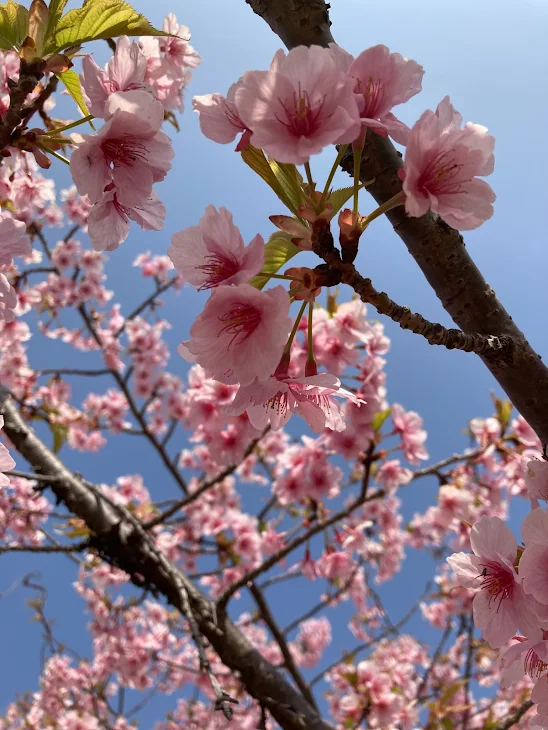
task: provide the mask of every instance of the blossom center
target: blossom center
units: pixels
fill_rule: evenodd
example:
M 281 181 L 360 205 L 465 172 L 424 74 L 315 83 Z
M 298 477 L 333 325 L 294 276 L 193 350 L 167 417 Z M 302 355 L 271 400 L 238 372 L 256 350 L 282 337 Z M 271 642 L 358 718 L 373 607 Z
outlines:
M 380 80 L 374 80 L 370 75 L 364 89 L 362 89 L 362 85 L 360 80 L 358 80 L 357 87 L 357 92 L 363 96 L 364 102 L 364 108 L 361 114 L 362 117 L 373 119 L 378 117 L 380 108 L 381 108 L 384 96 L 384 86 Z
M 419 186 L 422 190 L 436 195 L 443 194 L 455 194 L 462 191 L 462 184 L 471 180 L 471 178 L 466 180 L 460 178 L 460 172 L 463 165 L 456 162 L 450 152 L 441 152 L 433 157 L 423 170 L 419 180 Z
M 262 321 L 262 312 L 254 306 L 247 303 L 235 303 L 223 316 L 218 318 L 224 325 L 219 334 L 227 333 L 231 338 L 227 350 L 234 344 L 241 344 L 253 334 Z
M 525 673 L 528 674 L 531 679 L 539 678 L 548 668 L 548 664 L 542 661 L 534 650 L 530 648 L 525 657 L 524 666 Z
M 310 99 L 308 92 L 302 90 L 299 83 L 298 90 L 294 92 L 293 99 L 285 102 L 280 99 L 280 103 L 283 109 L 285 120 L 276 115 L 276 119 L 293 135 L 298 137 L 302 136 L 306 137 L 315 133 L 320 126 L 320 117 L 324 102 L 323 98 L 318 104 L 313 105 Z
M 128 137 L 118 138 L 108 139 L 103 142 L 101 146 L 106 162 L 110 167 L 114 167 L 122 165 L 130 165 L 140 159 L 146 159 L 146 146 L 134 138 Z
M 207 278 L 206 282 L 199 287 L 199 291 L 212 288 L 221 284 L 227 279 L 238 273 L 240 267 L 238 262 L 233 255 L 224 255 L 220 253 L 214 253 L 206 258 L 206 263 L 196 268 L 203 271 Z
M 489 608 L 492 602 L 497 604 L 497 612 L 504 600 L 512 596 L 514 585 L 514 578 L 511 571 L 507 567 L 497 563 L 489 563 L 485 564 L 480 564 L 484 571 L 477 577 L 482 578 L 481 588 L 487 591 L 489 595 Z

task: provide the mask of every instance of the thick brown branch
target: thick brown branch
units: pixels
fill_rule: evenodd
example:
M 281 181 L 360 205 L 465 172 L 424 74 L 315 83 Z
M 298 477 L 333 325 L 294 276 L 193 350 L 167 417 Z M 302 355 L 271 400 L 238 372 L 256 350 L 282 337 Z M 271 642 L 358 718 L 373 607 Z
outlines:
M 548 444 L 548 370 L 534 351 L 497 298 L 466 250 L 462 235 L 431 214 L 418 218 L 408 218 L 401 207 L 387 212 L 387 217 L 417 263 L 446 310 L 464 334 L 492 335 L 516 342 L 510 360 L 503 351 L 500 357 L 480 355 L 487 366 L 516 407 L 537 433 L 543 444 Z M 324 46 L 333 41 L 327 16 L 329 5 L 321 0 L 248 0 L 253 8 L 270 26 L 287 46 L 318 44 Z M 380 206 L 402 190 L 398 172 L 403 162 L 391 142 L 377 135 L 368 133 L 362 158 L 360 179 L 369 183 L 367 189 Z M 316 21 L 314 34 L 310 32 L 308 24 L 299 20 L 323 17 L 325 22 Z M 343 168 L 352 173 L 352 154 L 343 159 Z M 298 15 L 292 15 L 290 9 L 298 6 Z
M 330 31 L 329 6 L 322 0 L 246 0 L 254 12 L 263 18 L 288 48 L 298 45 L 326 45 L 333 41 Z
M 10 106 L 2 123 L 0 123 L 0 150 L 2 150 L 10 144 L 14 130 L 18 127 L 22 120 L 23 114 L 21 110 L 27 97 L 35 88 L 43 76 L 43 61 L 29 64 L 22 60 L 21 62 L 19 79 L 17 83 L 12 83 L 10 87 Z
M 54 495 L 74 514 L 84 520 L 92 534 L 91 542 L 98 552 L 130 575 L 135 585 L 152 587 L 188 618 L 182 598 L 186 595 L 200 633 L 207 639 L 225 665 L 238 675 L 249 693 L 266 707 L 283 730 L 334 730 L 318 714 L 295 688 L 289 684 L 276 668 L 266 661 L 223 612 L 217 612 L 212 602 L 174 565 L 154 549 L 144 530 L 135 526 L 136 520 L 127 512 L 110 504 L 99 491 L 74 475 L 42 442 L 33 430 L 25 423 L 5 392 L 0 395 L 0 410 L 5 416 L 5 433 L 18 451 L 38 473 L 52 475 L 55 479 L 51 485 Z

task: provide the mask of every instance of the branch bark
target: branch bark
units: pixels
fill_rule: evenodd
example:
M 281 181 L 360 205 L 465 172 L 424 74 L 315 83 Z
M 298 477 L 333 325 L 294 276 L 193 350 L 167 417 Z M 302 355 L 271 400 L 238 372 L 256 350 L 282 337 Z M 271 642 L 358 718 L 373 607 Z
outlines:
M 333 730 L 332 726 L 325 722 L 304 698 L 252 645 L 222 611 L 216 611 L 213 603 L 172 563 L 152 549 L 144 529 L 135 527 L 135 519 L 122 508 L 116 508 L 102 497 L 99 489 L 73 474 L 43 443 L 31 427 L 26 424 L 6 392 L 0 389 L 0 411 L 4 416 L 4 431 L 17 450 L 39 474 L 49 475 L 51 479 L 50 487 L 58 500 L 64 503 L 69 510 L 84 521 L 92 533 L 90 543 L 99 554 L 129 574 L 133 582 L 140 587 L 149 586 L 165 597 L 181 614 L 188 618 L 183 599 L 186 595 L 200 633 L 207 639 L 224 664 L 239 677 L 249 693 L 265 707 L 284 730 Z
M 465 334 L 495 335 L 515 342 L 511 358 L 505 357 L 481 356 L 484 362 L 516 407 L 537 433 L 543 445 L 548 444 L 548 370 L 500 302 L 467 252 L 462 235 L 431 214 L 418 218 L 408 218 L 402 208 L 395 208 L 387 213 L 387 217 L 417 263 L 447 312 Z M 321 0 L 246 0 L 288 47 L 316 44 L 325 46 L 334 41 L 330 28 L 328 13 L 329 5 Z M 368 182 L 367 189 L 380 206 L 402 190 L 398 172 L 402 165 L 401 157 L 390 141 L 372 133 L 368 133 L 360 168 L 360 180 Z M 342 168 L 353 175 L 352 153 L 342 159 Z

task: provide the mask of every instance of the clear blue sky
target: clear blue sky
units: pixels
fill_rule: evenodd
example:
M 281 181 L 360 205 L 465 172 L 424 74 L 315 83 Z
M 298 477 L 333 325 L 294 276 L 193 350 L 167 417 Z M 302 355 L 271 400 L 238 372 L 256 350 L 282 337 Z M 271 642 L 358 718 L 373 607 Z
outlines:
M 415 0 L 388 0 L 380 4 L 366 0 L 334 0 L 331 13 L 334 37 L 353 54 L 380 42 L 425 66 L 424 91 L 398 113 L 410 125 L 425 108 L 434 108 L 447 93 L 465 119 L 486 125 L 497 138 L 495 174 L 489 180 L 498 196 L 494 218 L 477 231 L 465 235 L 469 251 L 538 352 L 548 353 L 546 321 L 548 259 L 545 221 L 547 152 L 543 137 L 548 116 L 548 97 L 546 93 L 548 5 L 544 0 Z M 206 0 L 179 4 L 169 0 L 136 0 L 133 5 L 158 26 L 170 10 L 193 31 L 193 44 L 204 59 L 188 90 L 180 135 L 174 135 L 175 168 L 158 190 L 169 211 L 164 232 L 145 234 L 135 228 L 127 242 L 111 256 L 108 268 L 109 282 L 127 313 L 138 301 L 142 281 L 131 265 L 137 253 L 146 250 L 165 254 L 172 232 L 197 223 L 208 203 L 230 208 L 247 241 L 259 231 L 266 238 L 272 228 L 267 216 L 282 212 L 281 205 L 242 163 L 230 146 L 218 146 L 201 136 L 190 102 L 192 95 L 225 91 L 248 68 L 266 68 L 280 42 L 242 0 Z M 499 388 L 475 356 L 436 348 L 385 321 L 386 331 L 393 341 L 387 364 L 389 399 L 421 413 L 429 434 L 428 448 L 434 461 L 467 445 L 461 431 L 471 417 L 491 415 L 490 390 Z M 451 324 L 411 257 L 385 221 L 379 221 L 369 230 L 357 262 L 358 268 L 395 299 L 432 320 Z M 39 663 L 36 625 L 30 624 L 24 601 L 28 596 L 18 589 L 0 602 L 0 643 L 4 660 L 0 690 L 0 709 L 21 692 L 35 689 Z M 71 646 L 86 649 L 81 601 L 72 592 L 73 569 L 63 558 L 4 556 L 0 557 L 0 593 L 29 570 L 40 571 L 50 591 L 49 613 L 57 618 L 59 632 Z M 113 483 L 117 476 L 141 470 L 155 497 L 174 496 L 170 483 L 158 484 L 155 455 L 137 456 L 128 437 L 94 456 L 69 454 L 70 464 L 93 480 Z M 181 296 L 172 299 L 164 314 L 174 325 L 168 340 L 174 345 L 186 335 L 204 297 L 186 288 Z M 36 368 L 60 365 L 89 366 L 89 357 L 72 355 L 59 343 L 49 343 L 45 352 L 38 336 L 30 346 Z M 416 574 L 423 565 L 411 557 L 398 583 L 399 590 L 413 591 L 422 578 Z M 430 487 L 410 491 L 404 508 L 407 517 L 427 503 Z M 141 727 L 150 727 L 175 700 L 172 696 L 144 713 Z M 326 661 L 337 656 L 343 646 L 352 646 L 342 619 Z M 311 161 L 315 176 L 321 179 L 331 162 L 331 153 Z M 67 170 L 53 169 L 60 188 L 68 184 Z M 175 354 L 170 368 L 183 375 L 186 365 Z M 106 60 L 104 44 L 97 44 L 97 60 Z M 294 618 L 280 602 L 274 601 L 274 609 Z M 75 401 L 86 392 L 75 382 Z M 111 386 L 111 382 L 94 383 L 98 391 Z M 348 184 L 348 178 L 341 173 L 340 184 Z M 249 494 L 250 505 L 259 498 Z

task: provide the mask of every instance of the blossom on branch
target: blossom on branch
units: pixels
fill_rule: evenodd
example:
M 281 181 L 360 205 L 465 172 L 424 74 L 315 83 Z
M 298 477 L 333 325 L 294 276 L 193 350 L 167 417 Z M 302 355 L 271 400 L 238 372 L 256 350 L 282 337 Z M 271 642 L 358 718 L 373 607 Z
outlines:
M 9 483 L 9 479 L 3 472 L 12 470 L 15 466 L 15 462 L 10 455 L 7 448 L 0 442 L 0 487 L 6 487 Z M 4 418 L 0 414 L 0 429 L 2 429 L 4 425 Z
M 464 587 L 477 590 L 473 602 L 474 623 L 481 630 L 486 641 L 495 649 L 503 646 L 514 634 L 518 627 L 529 638 L 541 638 L 539 615 L 548 613 L 548 606 L 543 606 L 524 592 L 526 583 L 523 574 L 522 564 L 525 554 L 521 559 L 519 576 L 514 566 L 517 555 L 517 543 L 513 534 L 500 518 L 483 516 L 471 529 L 470 538 L 473 554 L 455 553 L 447 559 L 459 582 Z
M 218 143 L 225 144 L 232 142 L 239 133 L 243 133 L 235 149 L 239 152 L 248 145 L 251 133 L 239 116 L 235 101 L 236 92 L 241 86 L 241 80 L 230 86 L 226 97 L 216 93 L 198 96 L 194 96 L 192 102 L 193 108 L 199 115 L 200 129 L 207 138 Z
M 105 70 L 101 69 L 95 62 L 91 55 L 84 56 L 82 63 L 83 72 L 80 76 L 83 93 L 90 113 L 99 118 L 103 118 L 105 114 L 105 105 L 108 97 L 114 93 L 138 90 L 142 90 L 154 95 L 153 87 L 144 81 L 147 68 L 147 59 L 135 41 L 130 41 L 127 36 L 122 36 L 117 41 L 115 54 L 106 65 Z
M 320 433 L 326 428 L 336 431 L 341 431 L 345 429 L 344 417 L 338 404 L 333 400 L 334 396 L 345 398 L 359 405 L 364 402 L 342 387 L 339 379 L 327 372 L 303 377 L 291 377 L 287 375 L 275 375 L 263 382 L 256 381 L 245 387 L 240 388 L 233 403 L 227 408 L 227 414 L 237 415 L 245 411 L 254 427 L 263 430 L 269 423 L 274 431 L 283 427 L 294 412 L 302 416 L 316 433 Z
M 105 109 L 106 122 L 96 135 L 73 134 L 72 139 L 77 145 L 72 153 L 70 165 L 75 185 L 81 195 L 87 194 L 91 203 L 98 203 L 110 182 L 116 184 L 118 197 L 122 205 L 132 207 L 140 204 L 150 196 L 153 183 L 163 180 L 171 165 L 174 154 L 170 139 L 160 130 L 163 120 L 163 110 L 161 104 L 144 91 L 130 91 L 122 94 L 118 92 L 108 98 Z
M 354 92 L 357 98 L 362 125 L 383 136 L 390 135 L 396 142 L 406 145 L 410 129 L 394 116 L 391 111 L 394 106 L 404 103 L 421 91 L 424 68 L 414 61 L 403 57 L 398 53 L 391 53 L 385 45 L 377 45 L 363 51 L 355 60 L 349 57 L 348 75 L 355 80 Z M 338 49 L 338 57 L 341 58 L 341 53 Z M 329 46 L 334 51 L 334 45 Z
M 223 286 L 215 289 L 208 300 L 203 312 L 197 317 L 190 330 L 191 339 L 180 346 L 179 353 L 186 359 L 194 360 L 203 367 L 208 376 L 223 383 L 249 385 L 256 379 L 260 381 L 268 380 L 278 364 L 291 327 L 291 320 L 288 315 L 290 302 L 286 290 L 280 285 L 266 291 L 260 291 L 245 283 L 234 287 Z
M 280 162 L 302 164 L 307 163 L 311 155 L 320 153 L 326 145 L 351 142 L 359 135 L 360 129 L 359 113 L 351 79 L 342 72 L 329 50 L 316 46 L 309 47 L 299 46 L 286 53 L 280 49 L 275 55 L 269 71 L 247 71 L 235 96 L 238 115 L 248 129 L 252 130 L 251 143 Z
M 462 117 L 450 103 L 449 97 L 445 97 L 434 112 L 426 110 L 409 133 L 402 172 L 403 189 L 406 196 L 405 209 L 410 217 L 421 217 L 431 210 L 436 213 L 449 225 L 459 230 L 470 230 L 478 227 L 493 215 L 494 192 L 486 182 L 476 177 L 490 175 L 494 169 L 494 137 L 488 134 L 487 128 L 470 122 L 461 130 Z
M 231 213 L 223 207 L 218 211 L 211 204 L 207 209 L 198 226 L 192 226 L 173 235 L 172 245 L 167 252 L 176 268 L 184 277 L 186 281 L 200 290 L 214 288 L 220 285 L 240 284 L 248 281 L 261 270 L 264 260 L 264 239 L 258 234 L 252 240 L 246 248 L 238 227 L 234 225 Z

